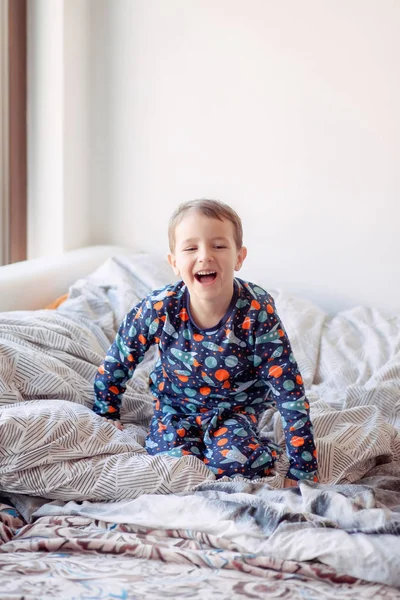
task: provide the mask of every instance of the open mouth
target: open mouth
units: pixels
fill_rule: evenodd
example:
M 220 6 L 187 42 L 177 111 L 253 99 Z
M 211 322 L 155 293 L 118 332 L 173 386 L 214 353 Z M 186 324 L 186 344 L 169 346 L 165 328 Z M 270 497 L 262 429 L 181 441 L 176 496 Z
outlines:
M 216 278 L 218 274 L 214 271 L 203 270 L 195 274 L 195 279 L 201 283 L 203 285 L 212 283 Z

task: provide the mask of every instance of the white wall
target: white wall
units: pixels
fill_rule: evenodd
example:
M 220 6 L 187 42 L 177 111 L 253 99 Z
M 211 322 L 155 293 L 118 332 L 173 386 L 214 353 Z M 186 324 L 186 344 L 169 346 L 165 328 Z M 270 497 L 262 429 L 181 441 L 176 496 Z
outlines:
M 90 48 L 89 43 L 90 21 L 89 4 L 88 0 L 64 0 L 64 136 L 63 140 L 64 162 L 64 205 L 63 209 L 64 241 L 64 250 L 70 250 L 82 247 L 91 242 L 92 235 L 91 226 L 90 195 L 90 157 L 92 143 L 90 139 L 90 101 L 91 97 L 90 82 Z
M 90 243 L 89 192 L 89 126 L 88 122 L 89 104 L 88 70 L 89 66 L 88 44 L 89 16 L 87 0 L 29 0 L 28 5 L 28 258 L 54 254 L 79 247 Z
M 104 127 L 108 170 L 91 172 L 98 190 L 95 201 L 102 214 L 101 240 L 113 243 L 136 243 L 141 250 L 166 249 L 166 222 L 177 202 L 198 197 L 217 197 L 233 205 L 243 217 L 249 260 L 243 274 L 268 286 L 280 286 L 313 298 L 329 309 L 361 303 L 400 310 L 399 241 L 400 197 L 400 72 L 397 64 L 400 54 L 400 3 L 395 0 L 304 0 L 248 0 L 117 0 L 102 2 L 102 18 L 97 24 L 108 44 L 97 50 L 107 57 L 97 116 L 98 129 Z
M 398 66 L 400 51 L 400 3 L 396 0 L 281 0 L 81 0 L 88 3 L 88 37 L 89 85 L 87 105 L 89 168 L 86 182 L 88 211 L 86 237 L 92 243 L 135 244 L 139 249 L 166 252 L 166 228 L 169 215 L 180 201 L 200 197 L 217 197 L 231 204 L 242 215 L 249 258 L 242 274 L 268 287 L 280 286 L 311 298 L 330 310 L 363 303 L 400 311 L 399 239 L 400 195 L 400 74 Z M 70 135 L 70 148 L 82 153 L 79 135 Z M 73 177 L 78 160 L 68 170 Z

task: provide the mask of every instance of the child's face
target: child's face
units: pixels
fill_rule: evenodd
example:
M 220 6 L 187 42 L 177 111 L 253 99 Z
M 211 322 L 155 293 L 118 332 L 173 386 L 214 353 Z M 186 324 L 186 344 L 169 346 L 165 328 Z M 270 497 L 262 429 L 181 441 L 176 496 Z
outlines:
M 176 275 L 181 277 L 188 288 L 192 302 L 213 300 L 219 305 L 229 303 L 232 296 L 234 272 L 240 269 L 247 253 L 246 247 L 238 249 L 234 239 L 234 228 L 231 221 L 209 218 L 195 211 L 189 211 L 175 229 L 175 244 L 174 253 L 169 255 L 168 259 Z

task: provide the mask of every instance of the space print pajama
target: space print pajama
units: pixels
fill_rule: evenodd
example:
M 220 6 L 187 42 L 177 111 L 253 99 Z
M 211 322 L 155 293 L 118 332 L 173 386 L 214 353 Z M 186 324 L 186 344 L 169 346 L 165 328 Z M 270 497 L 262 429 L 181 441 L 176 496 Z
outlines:
M 165 453 L 178 457 L 188 454 L 198 456 L 218 477 L 240 474 L 250 478 L 269 474 L 281 449 L 269 440 L 260 440 L 257 428 L 259 417 L 266 408 L 276 405 L 281 415 L 290 465 L 287 477 L 295 479 L 316 479 L 317 461 L 309 410 L 301 377 L 286 334 L 277 314 L 272 297 L 260 287 L 237 278 L 231 303 L 224 318 L 210 330 L 198 329 L 190 315 L 188 290 L 182 281 L 155 291 L 127 314 L 109 351 L 95 378 L 95 412 L 112 419 L 118 418 L 122 395 L 128 379 L 151 345 L 158 344 L 159 359 L 150 377 L 150 388 L 154 398 L 154 413 L 146 443 L 146 449 L 151 454 Z

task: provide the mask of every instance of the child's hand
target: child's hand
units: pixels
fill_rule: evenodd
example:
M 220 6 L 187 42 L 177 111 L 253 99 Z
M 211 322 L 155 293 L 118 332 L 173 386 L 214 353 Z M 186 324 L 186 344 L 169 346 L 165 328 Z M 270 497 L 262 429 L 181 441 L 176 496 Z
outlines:
M 106 420 L 111 423 L 118 429 L 121 431 L 123 430 L 123 426 L 121 422 L 118 420 L 113 420 L 106 418 L 108 417 L 102 417 Z
M 291 487 L 297 487 L 298 483 L 299 482 L 291 479 L 285 478 L 284 483 L 284 488 Z

